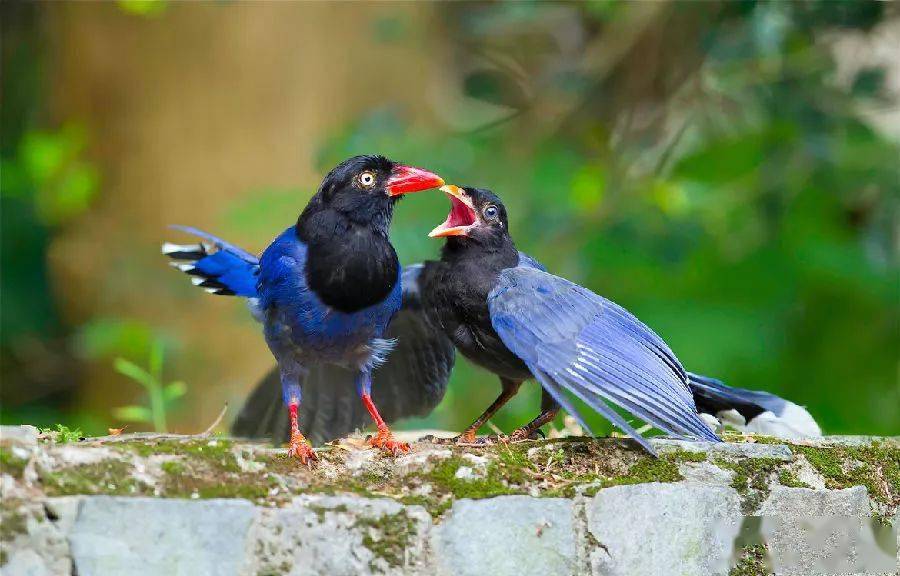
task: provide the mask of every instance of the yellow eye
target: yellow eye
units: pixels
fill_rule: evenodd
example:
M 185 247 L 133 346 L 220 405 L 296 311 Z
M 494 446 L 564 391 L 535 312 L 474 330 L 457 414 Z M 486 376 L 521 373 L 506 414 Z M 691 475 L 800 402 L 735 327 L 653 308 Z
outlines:
M 375 181 L 375 176 L 373 173 L 366 171 L 368 172 L 362 172 L 358 177 L 360 184 L 364 187 L 368 188 L 374 185 Z

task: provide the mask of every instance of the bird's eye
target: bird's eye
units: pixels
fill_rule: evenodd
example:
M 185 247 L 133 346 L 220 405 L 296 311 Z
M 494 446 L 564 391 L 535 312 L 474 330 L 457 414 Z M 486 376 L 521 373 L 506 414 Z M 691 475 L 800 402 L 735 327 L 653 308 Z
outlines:
M 364 187 L 368 188 L 374 185 L 375 181 L 375 175 L 370 172 L 362 172 L 358 177 L 360 184 Z
M 491 219 L 496 219 L 497 215 L 498 215 L 498 211 L 497 207 L 493 205 L 488 205 L 485 209 L 483 213 L 486 218 Z

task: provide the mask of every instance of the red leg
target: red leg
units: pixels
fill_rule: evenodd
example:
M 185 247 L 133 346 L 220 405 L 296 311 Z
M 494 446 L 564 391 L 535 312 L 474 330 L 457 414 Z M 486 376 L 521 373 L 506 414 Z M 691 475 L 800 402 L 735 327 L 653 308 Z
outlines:
M 384 450 L 396 455 L 402 452 L 408 452 L 410 449 L 409 444 L 396 441 L 393 436 L 389 428 L 380 415 L 369 394 L 365 393 L 361 395 L 363 403 L 370 414 L 378 429 L 377 434 L 369 439 L 369 443 L 373 446 Z
M 288 456 L 300 458 L 301 463 L 310 466 L 312 461 L 317 460 L 317 457 L 311 446 L 307 440 L 301 433 L 299 429 L 298 410 L 299 406 L 297 402 L 291 402 L 288 407 L 290 419 L 291 430 L 291 434 L 288 451 Z

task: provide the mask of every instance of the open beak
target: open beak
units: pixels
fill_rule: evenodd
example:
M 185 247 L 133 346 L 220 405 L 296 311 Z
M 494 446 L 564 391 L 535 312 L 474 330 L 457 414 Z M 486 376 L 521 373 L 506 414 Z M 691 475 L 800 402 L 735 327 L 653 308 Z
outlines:
M 431 172 L 418 168 L 404 165 L 397 165 L 393 169 L 386 183 L 386 189 L 389 196 L 398 196 L 408 193 L 422 191 L 439 187 L 444 185 L 444 180 L 435 174 Z
M 476 224 L 477 216 L 471 199 L 467 196 L 462 188 L 454 185 L 441 186 L 440 190 L 447 194 L 451 202 L 451 209 L 445 221 L 430 232 L 429 237 L 436 238 L 454 236 L 466 236 L 470 228 Z

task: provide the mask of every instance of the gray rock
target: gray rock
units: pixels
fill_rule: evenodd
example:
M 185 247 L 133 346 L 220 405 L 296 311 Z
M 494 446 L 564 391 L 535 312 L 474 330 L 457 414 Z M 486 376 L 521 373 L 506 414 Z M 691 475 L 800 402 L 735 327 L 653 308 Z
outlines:
M 679 464 L 679 471 L 682 475 L 685 481 L 692 483 L 727 486 L 731 483 L 734 473 L 733 471 L 721 468 L 708 461 L 698 463 L 690 462 L 683 462 Z
M 422 507 L 404 506 L 391 500 L 351 497 L 308 496 L 295 499 L 291 506 L 278 509 L 262 509 L 251 530 L 248 542 L 247 561 L 241 573 L 246 575 L 271 574 L 298 576 L 328 575 L 333 576 L 380 574 L 415 574 L 423 568 L 425 553 L 424 543 L 431 528 L 432 518 Z
M 77 520 L 81 505 L 86 496 L 67 496 L 47 499 L 44 503 L 45 510 L 55 518 L 54 523 L 64 534 L 69 535 Z
M 253 505 L 243 500 L 185 500 L 97 496 L 84 499 L 69 538 L 75 568 L 79 576 L 115 576 L 125 574 L 132 576 L 221 576 L 236 575 L 243 560 L 246 536 L 255 513 Z
M 792 461 L 793 453 L 787 445 L 779 444 L 749 443 L 718 443 L 685 441 L 666 438 L 655 438 L 650 441 L 660 454 L 670 453 L 679 450 L 694 452 L 703 452 L 713 455 L 740 458 L 773 458 L 786 461 Z
M 789 518 L 812 516 L 832 516 L 865 517 L 871 516 L 871 512 L 867 489 L 863 486 L 856 486 L 841 490 L 815 490 L 807 488 L 794 488 L 779 486 L 773 488 L 759 510 L 760 516 L 769 516 Z
M 7 443 L 16 444 L 29 447 L 37 445 L 37 439 L 40 431 L 35 427 L 30 425 L 12 426 L 6 426 L 0 426 L 0 442 Z
M 897 568 L 897 554 L 896 539 L 890 529 L 869 518 L 871 511 L 866 488 L 861 486 L 840 490 L 820 490 L 780 487 L 774 488 L 760 509 L 762 520 L 761 532 L 768 545 L 773 569 L 780 574 L 813 574 L 876 573 L 889 572 Z
M 880 443 L 889 444 L 900 447 L 900 436 L 885 437 L 858 435 L 843 435 L 839 436 L 825 436 L 818 438 L 804 439 L 804 444 L 820 446 L 837 445 L 854 447 L 857 446 L 867 446 L 876 442 Z
M 449 513 L 435 529 L 432 544 L 438 574 L 450 576 L 550 576 L 574 574 L 577 566 L 573 506 L 570 500 L 551 498 L 533 498 L 525 496 L 503 496 L 484 500 L 460 500 L 454 503 Z
M 677 573 L 686 576 L 705 576 L 729 573 L 733 542 L 741 523 L 740 499 L 733 488 L 692 484 L 650 484 L 617 486 L 599 491 L 587 508 L 588 529 L 599 545 L 592 553 L 591 564 L 593 574 L 607 576 L 653 576 L 672 573 L 677 566 Z
M 3 522 L 15 522 L 14 527 L 6 526 L 6 537 L 1 544 L 6 560 L 1 573 L 5 576 L 67 576 L 71 573 L 71 562 L 69 556 L 69 547 L 65 533 L 57 523 L 48 519 L 40 502 L 27 502 L 4 513 Z M 3 503 L 8 506 L 8 502 Z

